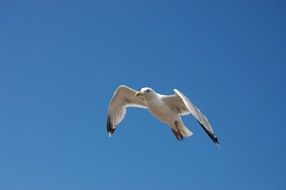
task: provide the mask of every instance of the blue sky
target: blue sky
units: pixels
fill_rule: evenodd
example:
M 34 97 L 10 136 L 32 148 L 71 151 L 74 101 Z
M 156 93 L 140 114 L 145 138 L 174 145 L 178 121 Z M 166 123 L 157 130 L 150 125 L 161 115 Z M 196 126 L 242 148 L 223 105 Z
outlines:
M 284 1 L 222 1 L 136 1 L 16 1 L 0 0 L 0 190 L 32 190 L 125 189 L 218 189 L 223 190 L 234 189 L 274 189 L 281 190 L 286 188 L 285 118 L 286 44 L 286 17 Z M 115 89 L 119 84 L 125 84 L 136 89 L 146 86 L 150 86 L 160 93 L 171 94 L 174 88 L 179 89 L 193 101 L 209 119 L 221 142 L 221 148 L 216 147 L 192 117 L 185 117 L 184 122 L 194 132 L 194 136 L 179 142 L 165 125 L 152 117 L 145 109 L 129 109 L 127 115 L 112 138 L 106 136 L 106 114 L 109 101 Z

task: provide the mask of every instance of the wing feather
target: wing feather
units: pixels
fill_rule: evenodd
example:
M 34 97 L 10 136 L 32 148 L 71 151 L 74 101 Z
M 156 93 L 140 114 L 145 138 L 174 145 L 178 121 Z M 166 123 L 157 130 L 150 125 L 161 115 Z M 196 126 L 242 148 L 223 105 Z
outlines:
M 116 90 L 110 101 L 108 110 L 107 125 L 107 133 L 108 133 L 110 137 L 114 132 L 117 126 L 123 119 L 126 113 L 126 108 L 129 107 L 133 107 L 146 108 L 146 106 L 144 100 L 139 97 L 135 96 L 135 95 L 138 91 L 124 85 L 120 85 Z
M 174 90 L 175 94 L 170 96 L 165 96 L 163 100 L 165 100 L 165 101 L 174 112 L 179 114 L 181 115 L 185 115 L 192 114 L 194 118 L 198 121 L 200 125 L 203 129 L 205 131 L 215 144 L 219 144 L 218 138 L 216 136 L 208 120 L 194 104 L 182 93 L 179 90 L 175 89 Z

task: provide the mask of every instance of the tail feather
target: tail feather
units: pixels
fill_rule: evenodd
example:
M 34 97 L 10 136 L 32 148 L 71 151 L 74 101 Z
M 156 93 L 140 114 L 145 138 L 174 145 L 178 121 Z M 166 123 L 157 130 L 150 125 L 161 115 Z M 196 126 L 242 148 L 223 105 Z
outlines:
M 178 128 L 180 132 L 183 136 L 184 137 L 189 137 L 193 135 L 193 133 L 186 127 L 185 126 L 183 122 L 181 121 L 176 121 L 175 124 Z
M 193 134 L 189 129 L 184 126 L 181 128 L 180 127 L 180 131 L 184 137 L 189 137 L 193 135 Z

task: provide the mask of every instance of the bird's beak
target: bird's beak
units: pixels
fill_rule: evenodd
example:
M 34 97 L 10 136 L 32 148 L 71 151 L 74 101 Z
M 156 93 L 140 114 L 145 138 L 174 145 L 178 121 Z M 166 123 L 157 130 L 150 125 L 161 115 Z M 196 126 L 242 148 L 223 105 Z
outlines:
M 137 92 L 135 95 L 136 97 L 141 96 L 144 94 L 141 92 Z

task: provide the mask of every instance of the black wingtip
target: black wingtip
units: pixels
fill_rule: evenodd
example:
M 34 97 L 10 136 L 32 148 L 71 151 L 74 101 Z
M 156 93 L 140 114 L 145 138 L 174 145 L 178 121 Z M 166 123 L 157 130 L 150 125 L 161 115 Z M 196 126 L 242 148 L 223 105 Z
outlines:
M 107 132 L 110 136 L 111 135 L 114 133 L 115 129 L 114 127 L 113 129 L 113 124 L 112 124 L 110 116 L 108 116 L 107 121 Z
M 218 139 L 215 135 L 215 134 L 210 133 L 207 129 L 206 131 L 206 129 L 198 120 L 198 122 L 203 129 L 208 135 L 216 145 L 220 146 L 220 143 Z

